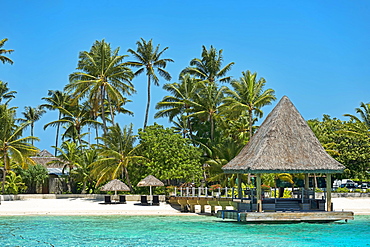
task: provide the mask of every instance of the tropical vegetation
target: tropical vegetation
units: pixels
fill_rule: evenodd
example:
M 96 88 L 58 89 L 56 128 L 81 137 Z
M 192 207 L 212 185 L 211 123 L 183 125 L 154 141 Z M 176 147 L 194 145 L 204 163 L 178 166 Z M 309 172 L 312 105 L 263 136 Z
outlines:
M 17 93 L 10 90 L 8 83 L 0 81 L 0 149 L 1 183 L 3 193 L 38 193 L 45 187 L 48 176 L 47 165 L 60 166 L 63 173 L 60 177 L 65 183 L 64 193 L 99 193 L 99 188 L 111 179 L 121 179 L 131 188 L 130 193 L 138 193 L 144 189 L 134 186 L 147 175 L 154 175 L 168 186 L 176 186 L 186 183 L 211 186 L 216 189 L 220 186 L 233 187 L 237 182 L 237 176 L 223 173 L 222 166 L 235 157 L 250 140 L 258 128 L 258 124 L 264 115 L 264 107 L 273 103 L 276 99 L 275 92 L 264 78 L 247 69 L 240 76 L 231 75 L 234 62 L 224 62 L 223 51 L 212 47 L 202 46 L 200 57 L 191 60 L 188 67 L 181 70 L 174 81 L 166 68 L 175 60 L 162 57 L 170 48 L 154 44 L 152 38 L 148 41 L 141 38 L 136 44 L 136 49 L 127 49 L 127 55 L 121 53 L 120 47 L 114 48 L 106 40 L 95 41 L 89 51 L 79 52 L 76 71 L 71 71 L 68 82 L 63 89 L 49 90 L 40 106 L 25 106 L 22 118 L 17 118 L 17 107 L 11 105 Z M 329 154 L 346 166 L 345 172 L 334 177 L 370 180 L 370 103 L 362 103 L 352 114 L 345 114 L 345 121 L 324 115 L 322 119 L 307 120 L 309 125 Z M 40 118 L 53 111 L 58 113 L 53 120 L 44 125 L 44 129 L 55 126 L 54 160 L 48 164 L 36 164 L 32 157 L 39 153 L 35 129 L 41 128 L 36 123 Z M 141 73 L 145 73 L 147 100 L 143 128 L 135 132 L 134 126 L 128 122 L 121 122 L 119 115 L 135 115 L 127 107 L 128 103 L 139 100 L 134 96 Z M 163 90 L 166 94 L 155 106 L 154 118 L 167 118 L 170 128 L 157 124 L 149 125 L 151 98 L 151 85 L 160 86 L 160 78 L 164 78 Z M 298 177 L 290 174 L 269 174 L 261 177 L 266 190 L 275 185 L 277 179 L 287 182 L 294 186 Z M 0 40 L 0 60 L 4 63 L 14 63 L 7 55 L 14 51 L 2 49 L 7 39 Z M 244 187 L 250 187 L 248 175 L 239 176 Z

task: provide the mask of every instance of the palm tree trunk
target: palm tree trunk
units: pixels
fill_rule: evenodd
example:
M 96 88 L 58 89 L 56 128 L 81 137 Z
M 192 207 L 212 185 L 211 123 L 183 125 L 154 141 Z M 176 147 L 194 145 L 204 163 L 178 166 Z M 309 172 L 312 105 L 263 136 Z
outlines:
M 82 188 L 81 194 L 86 194 L 86 188 L 87 182 L 86 178 L 83 182 L 83 187 L 82 185 L 83 190 Z
M 104 100 L 105 98 L 105 90 L 103 86 L 101 86 L 101 110 L 103 126 L 103 131 L 105 135 L 107 131 L 107 128 L 105 116 Z
M 210 117 L 211 128 L 211 132 L 210 135 L 212 142 L 214 138 L 214 120 L 212 114 Z
M 252 110 L 249 110 L 249 141 L 251 141 L 252 135 L 252 129 L 253 125 L 252 120 Z M 247 183 L 250 184 L 251 182 L 251 175 L 249 172 L 247 178 Z
M 252 119 L 252 110 L 249 110 L 249 138 L 250 136 L 249 142 L 251 140 L 252 136 L 252 130 L 253 126 Z
M 32 121 L 31 126 L 31 136 L 34 136 L 34 125 Z M 32 146 L 34 145 L 34 141 L 32 138 L 31 142 Z
M 132 191 L 133 187 L 132 189 L 132 184 L 131 184 L 128 171 L 126 167 L 124 167 L 124 171 L 127 183 L 131 191 Z
M 98 127 L 96 126 L 95 130 L 96 132 L 96 136 L 97 144 L 99 144 L 99 138 L 98 140 L 99 135 L 98 131 Z
M 145 116 L 144 125 L 144 129 L 146 128 L 147 124 L 149 111 L 150 103 L 150 96 L 151 96 L 150 92 L 151 88 L 150 78 L 148 75 L 148 85 L 147 100 L 146 112 Z
M 5 190 L 6 176 L 7 160 L 6 154 L 4 151 L 3 158 L 4 159 L 3 162 L 4 167 L 3 171 L 3 175 L 2 188 L 2 192 L 3 196 L 5 194 Z
M 111 115 L 112 125 L 116 124 L 114 122 L 114 117 L 113 108 L 110 100 L 109 95 L 107 95 L 107 99 L 109 103 L 110 115 Z
M 57 151 L 59 136 L 60 127 L 60 123 L 58 122 L 57 124 L 56 137 L 55 153 L 54 157 L 55 156 L 57 156 Z M 59 110 L 58 120 L 62 119 L 61 118 L 61 113 Z

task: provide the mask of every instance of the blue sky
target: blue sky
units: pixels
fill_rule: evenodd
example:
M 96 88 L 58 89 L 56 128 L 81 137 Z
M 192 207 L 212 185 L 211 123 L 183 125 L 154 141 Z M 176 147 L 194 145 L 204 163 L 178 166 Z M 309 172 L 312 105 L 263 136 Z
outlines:
M 25 106 L 36 106 L 44 103 L 41 98 L 47 96 L 48 90 L 62 90 L 68 82 L 68 75 L 76 70 L 79 52 L 89 50 L 95 40 L 105 39 L 113 48 L 121 47 L 121 54 L 127 54 L 127 48 L 136 49 L 136 43 L 141 37 L 147 40 L 152 38 L 154 43 L 169 48 L 164 57 L 173 59 L 175 63 L 168 64 L 167 69 L 173 77 L 171 83 L 177 80 L 179 72 L 188 65 L 190 60 L 200 56 L 202 45 L 223 49 L 224 63 L 236 62 L 229 75 L 239 79 L 242 71 L 251 70 L 267 80 L 267 87 L 275 90 L 278 99 L 285 95 L 289 97 L 305 119 L 321 118 L 324 113 L 342 119 L 345 113 L 355 114 L 354 110 L 361 102 L 370 103 L 370 2 L 362 0 L 356 1 L 327 0 L 291 1 L 174 1 L 38 1 L 4 0 L 1 4 L 3 18 L 0 24 L 0 39 L 9 38 L 4 48 L 16 50 L 9 57 L 14 61 L 14 65 L 0 64 L 0 80 L 8 82 L 10 89 L 19 92 L 10 105 L 18 107 L 18 116 Z M 126 105 L 126 108 L 134 112 L 135 117 L 122 117 L 118 120 L 122 126 L 133 122 L 135 128 L 142 128 L 146 101 L 146 77 L 138 77 L 133 80 L 137 93 L 130 98 L 133 102 Z M 57 119 L 57 112 L 48 112 L 35 126 L 35 134 L 42 140 L 36 145 L 41 149 L 49 149 L 54 143 L 55 128 L 43 130 L 44 124 Z M 153 119 L 155 104 L 167 94 L 161 87 L 165 81 L 161 80 L 161 86 L 152 88 L 152 106 L 150 112 L 149 125 L 155 122 L 169 126 L 167 119 Z M 266 116 L 277 102 L 263 109 Z

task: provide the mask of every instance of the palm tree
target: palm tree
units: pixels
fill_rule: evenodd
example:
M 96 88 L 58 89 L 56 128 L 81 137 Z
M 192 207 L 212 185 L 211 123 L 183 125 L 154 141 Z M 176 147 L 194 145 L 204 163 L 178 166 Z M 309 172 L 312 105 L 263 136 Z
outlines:
M 8 104 L 11 99 L 15 98 L 16 91 L 10 91 L 7 85 L 9 84 L 0 80 L 0 105 L 2 102 L 2 100 L 6 100 L 7 101 L 3 104 Z
M 190 110 L 190 114 L 186 117 L 191 118 L 197 118 L 201 122 L 209 122 L 210 125 L 208 135 L 211 141 L 214 139 L 215 122 L 215 118 L 219 116 L 220 112 L 220 105 L 224 97 L 224 93 L 227 87 L 222 87 L 218 88 L 216 84 L 208 84 L 207 85 L 205 81 L 201 81 L 199 85 L 201 90 L 195 94 L 193 100 L 186 100 L 185 102 L 190 105 L 191 109 Z
M 166 96 L 156 105 L 156 109 L 160 110 L 155 114 L 155 118 L 165 117 L 169 117 L 169 121 L 172 121 L 175 116 L 181 115 L 188 111 L 191 106 L 185 102 L 190 101 L 194 98 L 194 96 L 199 90 L 199 79 L 192 78 L 189 74 L 185 74 L 180 76 L 179 83 L 169 83 L 164 85 L 163 88 L 167 91 L 173 95 Z
M 3 164 L 3 178 L 2 189 L 3 193 L 5 192 L 6 174 L 11 169 L 10 165 L 12 160 L 18 163 L 22 166 L 26 166 L 28 162 L 31 162 L 28 156 L 34 155 L 39 151 L 29 142 L 34 140 L 38 140 L 38 138 L 31 136 L 26 137 L 22 137 L 23 131 L 27 126 L 26 124 L 22 124 L 18 126 L 15 123 L 15 112 L 14 108 L 8 108 L 7 105 L 0 105 L 0 126 L 1 124 L 0 133 L 0 157 Z
M 61 163 L 61 161 L 62 161 L 64 165 L 63 169 L 63 173 L 66 168 L 68 168 L 68 173 L 69 171 L 68 178 L 68 182 L 67 184 L 69 193 L 70 192 L 72 192 L 72 183 L 73 185 L 72 176 L 72 172 L 75 167 L 77 167 L 81 159 L 81 152 L 79 149 L 79 145 L 74 142 L 66 141 L 62 143 L 61 148 L 56 147 L 61 155 L 56 156 L 61 160 L 55 160 L 53 163 Z
M 234 187 L 236 178 L 235 174 L 225 174 L 222 169 L 222 167 L 235 157 L 241 150 L 244 146 L 230 138 L 228 138 L 208 148 L 211 153 L 210 156 L 211 158 L 206 161 L 208 174 L 205 173 L 205 180 L 212 182 L 220 182 L 223 187 Z M 244 175 L 242 179 L 246 180 L 245 177 Z
M 48 94 L 49 97 L 43 97 L 42 99 L 48 102 L 40 106 L 49 110 L 59 110 L 58 116 L 58 120 L 60 120 L 62 116 L 62 112 L 58 109 L 62 109 L 67 108 L 67 106 L 71 100 L 71 96 L 66 93 L 58 90 L 54 91 L 55 90 L 50 90 L 49 89 Z M 56 140 L 55 147 L 58 147 L 59 134 L 60 128 L 60 124 L 62 123 L 59 123 L 55 126 L 57 127 L 56 132 Z M 57 156 L 57 148 L 55 148 L 55 154 L 53 155 Z
M 138 156 L 134 154 L 138 146 L 134 147 L 134 145 L 136 138 L 133 134 L 132 125 L 128 128 L 121 129 L 119 125 L 117 124 L 110 127 L 108 132 L 99 138 L 105 143 L 98 146 L 100 150 L 99 154 L 101 158 L 90 165 L 93 167 L 93 173 L 98 179 L 96 185 L 97 186 L 101 183 L 109 180 L 119 178 L 119 177 L 126 178 L 126 182 L 132 191 L 132 186 L 127 168 L 134 160 L 139 159 L 144 157 Z
M 179 83 L 174 83 L 166 84 L 162 87 L 172 95 L 165 96 L 161 101 L 157 103 L 156 108 L 159 111 L 155 114 L 155 118 L 168 117 L 170 121 L 174 123 L 175 125 L 181 122 L 187 125 L 186 129 L 189 129 L 189 137 L 192 137 L 191 119 L 187 117 L 191 109 L 191 105 L 186 103 L 193 100 L 196 94 L 200 88 L 199 84 L 200 80 L 192 77 L 188 74 L 180 76 Z M 181 116 L 177 118 L 177 123 L 172 120 L 177 116 Z
M 1 40 L 0 41 L 0 61 L 3 62 L 4 65 L 6 63 L 13 64 L 13 61 L 9 58 L 5 56 L 1 55 L 4 54 L 10 54 L 15 50 L 6 50 L 1 48 L 4 46 L 4 45 L 7 40 L 8 42 L 8 39 L 6 38 Z
M 90 150 L 85 150 L 80 156 L 78 160 L 79 161 L 75 163 L 75 169 L 70 172 L 75 175 L 76 175 L 77 179 L 82 182 L 82 189 L 81 194 L 86 194 L 87 192 L 88 182 L 91 182 L 92 180 L 91 168 L 91 164 L 97 160 L 98 158 L 98 154 L 96 150 L 97 149 L 88 149 Z
M 225 77 L 226 73 L 231 69 L 235 62 L 232 62 L 221 68 L 223 59 L 222 52 L 224 51 L 222 50 L 217 51 L 212 45 L 209 50 L 204 46 L 202 46 L 203 50 L 202 49 L 201 59 L 195 58 L 190 61 L 190 67 L 185 68 L 181 73 L 183 74 L 188 73 L 196 77 L 206 81 L 211 84 L 216 82 L 217 80 L 221 82 L 229 82 L 231 78 L 230 76 Z
M 28 106 L 26 106 L 25 109 L 24 113 L 23 111 L 22 113 L 25 118 L 26 119 L 20 119 L 21 122 L 27 123 L 27 125 L 30 125 L 31 136 L 34 136 L 34 123 L 39 120 L 46 111 L 40 106 L 35 107 L 35 108 Z M 34 144 L 32 139 L 32 145 Z
M 62 137 L 63 139 L 67 136 L 71 137 L 76 144 L 78 142 L 82 147 L 83 142 L 82 138 L 83 134 L 82 131 L 85 126 L 91 126 L 95 127 L 101 125 L 101 123 L 90 118 L 89 112 L 85 110 L 82 106 L 79 105 L 69 110 L 59 107 L 58 108 L 64 116 L 61 119 L 48 123 L 44 126 L 44 130 L 45 129 L 50 126 L 57 126 L 60 124 L 65 124 L 66 128 L 65 132 Z
M 347 133 L 363 136 L 368 136 L 366 137 L 370 138 L 370 103 L 364 104 L 366 103 L 361 102 L 360 108 L 355 108 L 356 112 L 361 116 L 357 117 L 353 115 L 349 114 L 344 114 L 344 116 L 347 116 L 354 120 L 355 122 L 359 124 L 360 125 L 354 125 L 352 126 L 354 130 L 352 131 L 347 131 Z
M 169 81 L 171 80 L 171 76 L 165 69 L 168 62 L 175 62 L 171 59 L 165 58 L 160 58 L 163 53 L 169 48 L 165 47 L 162 51 L 159 52 L 160 45 L 157 45 L 155 49 L 151 41 L 153 40 L 146 41 L 141 37 L 141 41 L 137 41 L 137 50 L 128 49 L 128 52 L 132 54 L 137 61 L 129 62 L 130 65 L 139 69 L 135 72 L 135 76 L 139 75 L 145 71 L 147 76 L 147 85 L 148 89 L 147 96 L 147 103 L 144 124 L 144 129 L 147 125 L 151 95 L 151 82 L 154 82 L 154 85 L 159 86 L 159 79 L 155 73 L 155 70 L 157 70 L 158 74 L 166 80 Z
M 173 128 L 175 133 L 178 133 L 182 135 L 184 139 L 185 138 L 191 138 L 191 133 L 189 123 L 189 119 L 187 116 L 183 115 L 179 116 L 181 117 L 177 117 L 177 119 L 172 121 L 174 125 L 172 128 Z
M 231 116 L 238 118 L 243 112 L 247 112 L 249 117 L 249 138 L 251 138 L 253 133 L 253 124 L 255 120 L 254 116 L 261 118 L 263 116 L 263 112 L 261 109 L 263 106 L 271 104 L 276 98 L 274 89 L 264 89 L 266 82 L 265 78 L 260 78 L 257 82 L 257 73 L 251 73 L 248 69 L 246 72 L 242 72 L 242 77 L 238 80 L 233 80 L 231 83 L 233 90 L 230 89 L 226 90 L 226 94 L 230 97 L 225 98 L 222 108 L 229 113 L 231 113 Z
M 106 103 L 123 102 L 125 101 L 124 94 L 130 95 L 134 92 L 134 88 L 131 82 L 133 75 L 132 71 L 126 66 L 127 64 L 122 62 L 126 55 L 118 55 L 120 48 L 112 50 L 109 43 L 105 43 L 104 39 L 101 41 L 95 41 L 90 51 L 91 52 L 84 51 L 80 53 L 78 65 L 77 69 L 81 71 L 72 73 L 69 77 L 70 83 L 64 88 L 68 92 L 72 92 L 76 103 L 81 98 L 87 98 L 91 105 L 100 109 L 103 123 L 103 130 L 105 134 L 107 130 L 107 125 L 105 116 Z M 110 115 L 114 115 L 112 111 Z

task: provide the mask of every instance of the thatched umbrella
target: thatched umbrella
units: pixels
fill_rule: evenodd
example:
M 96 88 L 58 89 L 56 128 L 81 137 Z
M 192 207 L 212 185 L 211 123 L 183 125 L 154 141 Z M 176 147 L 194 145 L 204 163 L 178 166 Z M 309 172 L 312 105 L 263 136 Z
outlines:
M 115 195 L 117 195 L 117 191 L 130 191 L 130 189 L 126 184 L 121 181 L 117 179 L 114 179 L 106 184 L 100 189 L 103 191 L 115 191 Z
M 150 188 L 150 197 L 152 197 L 152 186 L 164 186 L 163 182 L 162 182 L 158 179 L 155 177 L 151 175 L 149 175 L 138 183 L 137 186 L 140 187 L 149 186 Z

